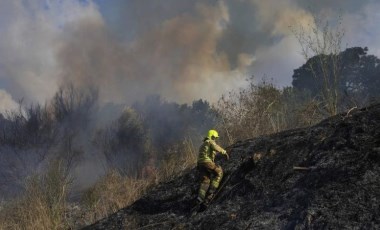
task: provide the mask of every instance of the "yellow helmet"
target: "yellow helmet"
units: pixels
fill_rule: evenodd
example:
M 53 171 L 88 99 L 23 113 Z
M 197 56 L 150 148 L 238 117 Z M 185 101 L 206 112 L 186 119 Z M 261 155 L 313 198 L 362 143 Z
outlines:
M 219 136 L 217 131 L 215 130 L 209 130 L 207 136 L 210 140 L 211 139 L 218 138 Z

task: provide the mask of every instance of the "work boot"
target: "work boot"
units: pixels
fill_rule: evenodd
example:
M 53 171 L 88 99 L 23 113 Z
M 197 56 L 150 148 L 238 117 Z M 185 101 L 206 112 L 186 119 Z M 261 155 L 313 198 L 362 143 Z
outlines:
M 215 195 L 216 189 L 214 188 L 210 188 L 208 192 L 208 194 L 205 200 L 206 205 L 207 204 L 212 200 Z
M 197 197 L 196 202 L 197 206 L 198 205 L 204 202 L 204 199 L 200 198 L 202 197 Z
M 214 196 L 214 193 L 210 194 L 209 194 L 201 205 L 200 210 L 200 211 L 204 211 L 205 210 L 209 207 L 210 203 Z
M 213 198 L 214 197 L 214 193 L 210 193 L 212 194 L 209 194 L 205 200 L 204 204 L 205 203 L 208 204 Z

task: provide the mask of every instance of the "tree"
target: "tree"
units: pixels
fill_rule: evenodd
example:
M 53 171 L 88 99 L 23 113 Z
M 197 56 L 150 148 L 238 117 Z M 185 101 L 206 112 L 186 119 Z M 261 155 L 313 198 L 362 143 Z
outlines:
M 313 86 L 312 91 L 315 92 L 317 91 L 323 102 L 323 109 L 325 109 L 329 115 L 334 115 L 338 113 L 339 88 L 339 83 L 341 76 L 341 62 L 339 54 L 341 51 L 341 43 L 344 35 L 344 31 L 341 27 L 341 17 L 338 18 L 336 27 L 330 26 L 329 21 L 324 21 L 315 16 L 313 22 L 307 25 L 307 27 L 300 25 L 299 28 L 291 28 L 293 33 L 299 41 L 301 48 L 301 52 L 307 62 L 300 71 L 295 71 L 294 76 L 295 81 L 292 85 L 299 85 L 298 80 L 302 84 L 310 84 L 314 82 L 310 77 L 304 79 L 299 77 L 306 73 L 316 79 L 319 84 Z
M 97 148 L 101 150 L 107 161 L 108 167 L 118 169 L 121 173 L 125 174 L 133 172 L 134 173 L 139 170 L 143 163 L 147 159 L 150 152 L 150 137 L 149 132 L 144 125 L 142 118 L 133 108 L 126 108 L 122 113 L 118 119 L 117 119 L 104 129 L 99 129 L 93 141 Z
M 340 73 L 337 84 L 335 88 L 337 91 L 336 106 L 338 110 L 343 110 L 352 105 L 361 106 L 368 104 L 371 100 L 380 98 L 380 93 L 378 89 L 380 85 L 380 61 L 375 55 L 367 55 L 368 48 L 355 47 L 349 48 L 337 55 L 337 59 L 340 60 L 339 69 L 336 70 Z M 332 82 L 334 77 L 333 68 L 332 58 L 326 57 L 319 57 L 327 55 L 321 54 L 311 58 L 302 66 L 294 71 L 292 86 L 299 90 L 308 90 L 314 98 L 320 96 L 320 89 L 324 87 L 325 82 Z M 325 80 L 323 77 L 316 77 L 324 74 L 321 71 L 323 68 L 325 72 L 328 72 L 329 79 Z M 322 60 L 320 59 L 331 60 L 323 64 L 325 67 L 321 67 L 317 60 Z M 309 68 L 312 64 L 314 69 Z
M 380 85 L 380 59 L 373 55 L 367 55 L 368 48 L 355 47 L 346 50 L 343 54 L 343 80 L 341 83 L 341 87 L 345 92 L 345 93 L 350 99 L 355 101 L 358 105 L 363 106 L 369 103 L 373 100 L 377 100 L 380 99 L 380 93 L 379 89 Z

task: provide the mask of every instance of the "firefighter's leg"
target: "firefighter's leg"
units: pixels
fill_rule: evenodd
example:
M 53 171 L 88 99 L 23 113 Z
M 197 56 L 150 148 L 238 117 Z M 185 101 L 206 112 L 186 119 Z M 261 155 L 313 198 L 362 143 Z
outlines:
M 221 167 L 213 163 L 209 163 L 208 165 L 208 169 L 212 176 L 207 197 L 207 200 L 211 200 L 220 184 L 221 181 L 223 177 L 223 171 Z
M 207 191 L 208 191 L 210 184 L 210 176 L 208 172 L 208 171 L 203 168 L 200 168 L 201 180 L 200 188 L 199 189 L 197 201 L 199 202 L 203 202 L 205 200 Z
M 214 192 L 215 192 L 217 188 L 218 188 L 223 177 L 223 171 L 221 167 L 217 165 L 215 165 L 215 169 L 214 167 L 212 174 L 213 172 L 213 178 L 212 176 L 210 190 L 212 190 L 213 188 Z

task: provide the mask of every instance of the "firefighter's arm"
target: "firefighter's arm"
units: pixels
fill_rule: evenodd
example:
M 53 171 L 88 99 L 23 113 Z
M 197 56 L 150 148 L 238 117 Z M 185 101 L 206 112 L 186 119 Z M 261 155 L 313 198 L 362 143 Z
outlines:
M 210 143 L 213 150 L 222 154 L 223 155 L 225 155 L 227 159 L 229 159 L 229 155 L 228 155 L 227 151 L 218 145 L 217 145 L 215 141 L 211 141 Z

